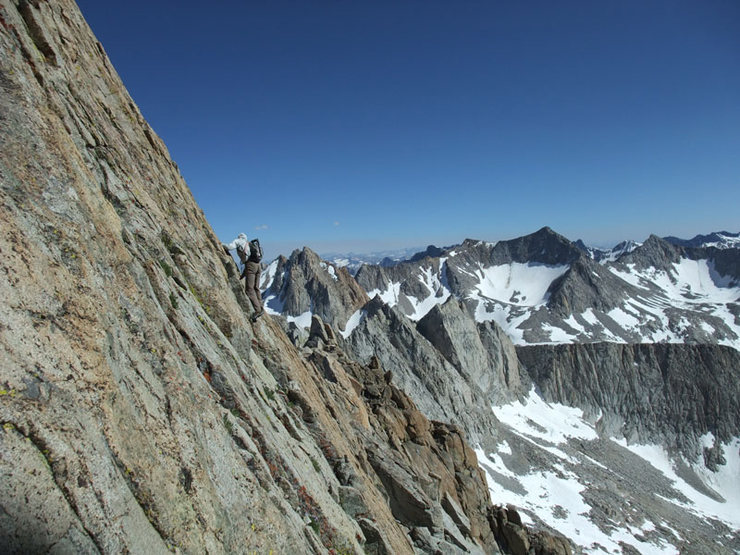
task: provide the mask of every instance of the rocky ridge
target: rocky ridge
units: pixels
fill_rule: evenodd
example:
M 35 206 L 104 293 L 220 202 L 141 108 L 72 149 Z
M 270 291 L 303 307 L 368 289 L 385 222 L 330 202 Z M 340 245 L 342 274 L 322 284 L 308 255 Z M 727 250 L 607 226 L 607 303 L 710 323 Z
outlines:
M 733 233 L 724 231 L 710 233 L 706 235 L 696 235 L 694 238 L 686 240 L 670 236 L 663 239 L 675 245 L 686 247 L 705 247 L 728 248 L 738 248 L 740 245 L 740 233 Z
M 344 345 L 358 360 L 366 361 L 376 353 L 417 403 L 436 418 L 453 420 L 467 430 L 472 441 L 496 441 L 496 425 L 478 416 L 491 404 L 505 403 L 522 396 L 532 384 L 540 387 L 548 400 L 581 407 L 591 415 L 600 410 L 627 425 L 607 426 L 608 433 L 622 433 L 636 440 L 655 441 L 688 454 L 698 453 L 698 438 L 708 432 L 717 434 L 718 428 L 699 415 L 705 408 L 692 406 L 691 395 L 697 395 L 724 419 L 722 441 L 740 432 L 740 419 L 729 398 L 735 390 L 733 378 L 739 367 L 735 349 L 717 343 L 737 344 L 740 327 L 740 257 L 736 248 L 680 247 L 652 235 L 637 248 L 625 251 L 616 262 L 601 264 L 547 227 L 530 236 L 495 244 L 469 240 L 435 258 L 425 256 L 390 267 L 364 265 L 354 277 L 373 299 L 356 313 L 354 326 L 348 326 Z M 673 381 L 657 380 L 673 407 L 662 406 L 659 419 L 646 413 L 630 417 L 629 411 L 655 411 L 647 376 L 664 376 L 673 371 Z M 516 277 L 527 277 L 527 271 L 547 272 L 540 289 L 542 303 L 527 304 L 529 291 L 518 291 Z M 572 377 L 553 388 L 544 383 L 548 363 Z M 510 298 L 483 293 L 502 285 L 494 280 L 508 279 Z M 516 313 L 526 319 L 522 335 L 507 325 Z M 681 434 L 671 431 L 669 414 L 681 415 Z M 631 386 L 632 398 L 609 389 L 614 384 Z M 704 375 L 720 384 L 710 392 L 701 389 Z M 488 268 L 507 268 L 505 272 L 486 274 Z M 494 306 L 495 318 L 488 318 L 487 306 Z M 341 325 L 334 315 L 325 313 L 332 324 Z M 631 347 L 640 344 L 638 361 Z M 569 354 L 555 362 L 553 353 Z M 684 420 L 687 413 L 697 416 L 690 423 Z M 709 290 L 717 299 L 706 298 Z M 679 380 L 692 384 L 679 387 Z M 595 344 L 601 338 L 610 342 Z
M 375 358 L 364 364 L 349 358 L 336 343 L 332 329 L 317 321 L 307 346 L 298 348 L 269 316 L 250 324 L 250 309 L 233 260 L 225 255 L 163 144 L 144 120 L 73 1 L 0 0 L 0 181 L 1 207 L 0 350 L 3 370 L 0 379 L 0 532 L 4 552 L 115 553 L 212 552 L 358 553 L 569 552 L 569 542 L 543 532 L 530 532 L 513 509 L 492 508 L 477 460 L 461 428 L 427 419 Z M 361 290 L 342 301 L 363 304 Z M 311 294 L 319 297 L 325 282 L 319 279 Z
M 310 315 L 316 315 L 342 330 L 352 314 L 369 300 L 365 291 L 361 288 L 344 267 L 323 261 L 309 247 L 293 252 L 289 259 L 281 256 L 270 264 L 265 273 L 264 281 L 269 284 L 263 294 L 268 311 L 274 313 L 293 315 L 299 319 L 303 316 L 310 323 Z

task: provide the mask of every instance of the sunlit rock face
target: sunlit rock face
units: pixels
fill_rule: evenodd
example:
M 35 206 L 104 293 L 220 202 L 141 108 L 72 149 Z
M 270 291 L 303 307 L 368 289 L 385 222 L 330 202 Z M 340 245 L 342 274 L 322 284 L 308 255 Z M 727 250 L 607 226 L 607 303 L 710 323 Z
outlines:
M 280 317 L 265 316 L 255 323 L 234 262 L 226 255 L 159 138 L 145 122 L 73 1 L 0 1 L 0 253 L 0 347 L 2 366 L 0 377 L 0 534 L 3 552 L 204 553 L 268 552 L 285 553 L 494 553 L 507 548 L 504 528 L 531 542 L 547 541 L 566 550 L 569 544 L 496 516 L 474 453 L 461 428 L 427 418 L 375 358 L 364 364 L 348 358 L 335 339 L 343 329 L 317 323 L 307 345 L 285 335 Z M 346 283 L 350 293 L 334 306 L 329 298 L 324 319 L 346 318 L 367 302 L 366 294 L 343 272 L 334 273 L 315 259 L 303 265 L 315 273 L 315 296 L 334 283 Z

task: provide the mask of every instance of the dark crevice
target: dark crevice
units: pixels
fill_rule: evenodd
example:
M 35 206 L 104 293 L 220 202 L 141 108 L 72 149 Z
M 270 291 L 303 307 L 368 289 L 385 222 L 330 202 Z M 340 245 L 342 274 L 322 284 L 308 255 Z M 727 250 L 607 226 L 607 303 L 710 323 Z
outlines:
M 47 40 L 41 27 L 36 20 L 31 3 L 26 0 L 22 0 L 18 7 L 19 12 L 25 23 L 30 36 L 39 52 L 44 56 L 45 60 L 58 68 L 58 62 L 56 54 Z

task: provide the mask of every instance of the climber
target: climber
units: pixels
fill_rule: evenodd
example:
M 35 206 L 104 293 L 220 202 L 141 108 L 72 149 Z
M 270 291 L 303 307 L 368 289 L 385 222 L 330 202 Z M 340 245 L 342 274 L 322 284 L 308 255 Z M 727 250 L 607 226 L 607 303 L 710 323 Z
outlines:
M 253 323 L 264 314 L 264 309 L 262 304 L 261 293 L 259 287 L 260 283 L 262 250 L 258 238 L 248 242 L 247 234 L 241 233 L 230 244 L 221 244 L 228 255 L 232 250 L 236 250 L 238 256 L 243 268 L 240 278 L 246 278 L 245 290 L 254 310 L 251 319 Z

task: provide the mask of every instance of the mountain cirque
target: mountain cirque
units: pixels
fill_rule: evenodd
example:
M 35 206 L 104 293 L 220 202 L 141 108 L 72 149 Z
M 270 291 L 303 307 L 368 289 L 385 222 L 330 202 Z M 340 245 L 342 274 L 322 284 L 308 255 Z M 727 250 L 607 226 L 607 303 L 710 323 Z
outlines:
M 249 323 L 249 306 L 232 259 L 227 258 L 162 143 L 142 117 L 73 1 L 0 1 L 0 190 L 2 198 L 0 341 L 2 368 L 0 379 L 0 532 L 3 552 L 108 553 L 212 552 L 341 553 L 569 553 L 571 543 L 552 533 L 527 529 L 513 508 L 493 507 L 475 454 L 461 427 L 427 419 L 376 357 L 361 363 L 345 354 L 332 329 L 317 321 L 305 347 L 295 347 L 276 318 Z M 367 301 L 363 290 L 350 286 L 347 313 Z M 323 284 L 308 292 L 319 297 Z

